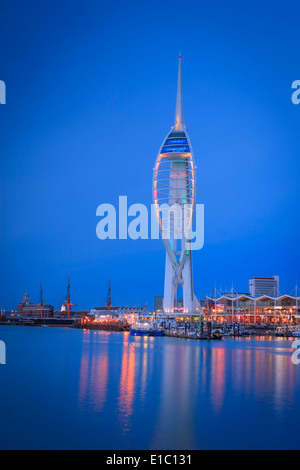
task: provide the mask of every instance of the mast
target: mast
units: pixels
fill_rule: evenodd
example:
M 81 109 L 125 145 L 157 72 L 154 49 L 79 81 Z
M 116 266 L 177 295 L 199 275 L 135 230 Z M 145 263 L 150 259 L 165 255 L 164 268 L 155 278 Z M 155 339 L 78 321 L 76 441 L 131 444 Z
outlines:
M 233 280 L 232 283 L 232 290 L 231 288 L 232 296 L 232 326 L 234 322 L 234 299 L 233 297 L 234 293 Z
M 66 306 L 67 304 L 68 318 L 70 318 L 71 310 L 72 310 L 71 306 L 74 305 L 71 301 L 71 297 L 70 288 L 71 287 L 69 273 L 68 276 L 68 280 L 67 297 L 66 295 L 67 299 L 65 301 Z
M 296 314 L 297 322 L 296 320 L 297 325 L 299 324 L 298 311 L 298 282 L 296 278 L 296 286 L 295 290 L 296 300 Z
M 109 285 L 108 290 L 107 305 L 109 312 L 110 312 L 112 304 L 111 299 L 112 301 L 111 292 L 111 287 L 110 276 L 109 278 Z
M 217 313 L 216 309 L 217 295 L 216 283 L 215 282 L 214 294 L 214 298 L 215 298 L 214 302 L 215 310 L 215 320 L 217 323 Z
M 181 58 L 181 52 L 179 55 L 178 80 L 177 89 L 176 109 L 175 116 L 175 130 L 177 131 L 183 131 L 185 126 L 184 121 L 183 98 L 182 89 L 182 79 Z
M 41 320 L 43 317 L 43 305 L 44 307 L 43 300 L 43 291 L 42 284 L 41 282 L 40 295 L 40 303 L 39 305 L 41 313 Z
M 209 298 L 208 301 L 208 315 L 212 320 L 212 309 L 213 305 L 214 291 L 216 289 L 213 289 L 211 296 L 210 300 Z

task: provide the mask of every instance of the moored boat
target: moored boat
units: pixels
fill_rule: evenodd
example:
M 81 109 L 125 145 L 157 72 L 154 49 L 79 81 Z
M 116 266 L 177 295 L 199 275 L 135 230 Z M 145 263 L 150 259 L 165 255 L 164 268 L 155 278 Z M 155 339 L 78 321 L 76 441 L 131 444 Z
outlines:
M 221 330 L 219 329 L 215 330 L 212 333 L 212 338 L 216 340 L 221 340 L 223 339 L 223 335 Z
M 281 329 L 280 327 L 276 329 L 275 336 L 278 337 L 284 337 L 285 335 L 283 331 L 282 332 L 282 327 Z
M 164 334 L 164 330 L 161 328 L 157 328 L 159 329 L 153 329 L 151 333 L 152 336 L 163 336 Z
M 147 336 L 151 334 L 150 324 L 146 323 L 143 323 L 135 322 L 130 329 L 130 335 L 135 336 Z
M 145 323 L 135 322 L 130 329 L 130 335 L 135 336 L 162 336 L 164 335 L 164 331 L 161 327 L 160 329 L 156 324 Z
M 252 335 L 252 331 L 250 330 L 245 330 L 243 331 L 242 332 L 242 336 L 251 336 Z

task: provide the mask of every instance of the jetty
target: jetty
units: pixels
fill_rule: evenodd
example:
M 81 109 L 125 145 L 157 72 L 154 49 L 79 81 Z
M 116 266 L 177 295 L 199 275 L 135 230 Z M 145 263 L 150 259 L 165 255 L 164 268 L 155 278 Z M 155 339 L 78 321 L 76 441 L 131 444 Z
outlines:
M 75 323 L 73 327 L 79 329 L 99 330 L 106 331 L 122 332 L 126 332 L 130 330 L 130 326 L 129 325 L 124 323 L 125 322 L 112 322 L 114 323 L 106 322 L 97 322 L 83 323 L 77 322 L 79 323 Z

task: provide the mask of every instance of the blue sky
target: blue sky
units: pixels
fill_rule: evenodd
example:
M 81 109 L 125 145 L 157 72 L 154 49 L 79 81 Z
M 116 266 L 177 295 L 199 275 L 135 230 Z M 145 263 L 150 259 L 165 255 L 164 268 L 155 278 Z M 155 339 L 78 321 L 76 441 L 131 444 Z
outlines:
M 205 203 L 205 247 L 193 257 L 195 293 L 202 298 L 216 286 L 224 291 L 233 287 L 247 293 L 249 277 L 280 274 L 281 292 L 291 292 L 299 275 L 299 189 L 300 151 L 299 133 L 300 107 L 291 103 L 291 83 L 300 78 L 299 61 L 299 2 L 223 1 L 150 2 L 55 1 L 5 1 L 1 3 L 0 41 L 1 45 L 0 77 L 7 85 L 7 104 L 0 107 L 0 261 L 1 277 L 0 302 L 3 308 L 15 307 L 27 288 L 32 300 L 38 300 L 40 281 L 44 282 L 45 300 L 58 308 L 65 293 L 68 271 L 71 278 L 76 308 L 89 308 L 105 302 L 109 273 L 112 279 L 114 303 L 135 305 L 153 304 L 153 296 L 163 294 L 165 252 L 161 241 L 100 241 L 96 236 L 96 207 L 103 202 L 117 204 L 119 195 L 128 195 L 128 203 L 151 204 L 152 170 L 159 147 L 174 120 L 178 58 L 179 50 L 182 55 L 185 120 L 193 146 L 197 167 L 197 203 Z

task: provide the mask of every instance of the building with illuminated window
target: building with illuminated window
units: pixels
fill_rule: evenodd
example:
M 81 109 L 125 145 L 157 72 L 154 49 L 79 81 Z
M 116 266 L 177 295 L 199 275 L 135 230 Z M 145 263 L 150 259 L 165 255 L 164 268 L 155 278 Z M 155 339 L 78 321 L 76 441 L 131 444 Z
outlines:
M 249 292 L 252 297 L 255 297 L 265 295 L 269 295 L 273 297 L 279 297 L 279 276 L 274 276 L 272 277 L 253 277 L 249 281 Z
M 210 321 L 216 321 L 219 323 L 235 323 L 250 324 L 271 325 L 298 324 L 300 314 L 299 303 L 300 297 L 289 295 L 285 295 L 274 297 L 265 295 L 254 297 L 247 294 L 229 293 L 231 294 L 224 294 L 217 298 L 207 298 L 207 302 L 204 308 L 204 319 Z
M 163 296 L 154 296 L 154 311 L 157 313 L 159 313 L 163 311 Z
M 22 316 L 42 317 L 41 316 L 41 308 L 39 304 L 36 304 L 29 301 L 29 296 L 26 292 L 23 297 L 23 301 L 19 303 L 18 304 L 18 314 Z M 43 316 L 46 317 L 51 317 L 53 314 L 54 310 L 53 306 L 49 305 L 43 305 Z
M 113 320 L 120 321 L 118 320 L 126 321 L 129 323 L 136 320 L 147 313 L 145 307 L 124 307 L 113 306 L 109 308 L 106 306 L 101 307 L 96 307 L 92 309 L 88 312 L 88 316 L 93 317 L 96 321 Z

